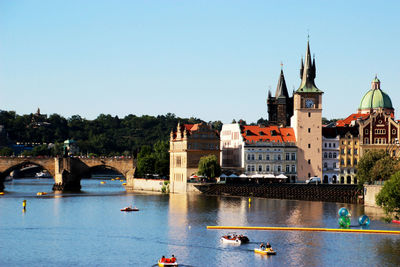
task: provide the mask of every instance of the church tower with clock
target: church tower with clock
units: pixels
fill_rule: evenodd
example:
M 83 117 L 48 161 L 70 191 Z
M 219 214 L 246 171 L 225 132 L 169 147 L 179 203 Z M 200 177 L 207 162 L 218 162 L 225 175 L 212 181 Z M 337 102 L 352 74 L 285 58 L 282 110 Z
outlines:
M 322 96 L 323 92 L 316 87 L 314 80 L 316 76 L 315 57 L 312 61 L 310 51 L 309 42 L 307 42 L 307 49 L 304 64 L 302 58 L 300 73 L 301 83 L 298 89 L 294 92 L 293 99 L 293 115 L 291 118 L 291 125 L 295 132 L 296 140 L 298 149 L 297 160 L 297 171 L 298 181 L 304 181 L 310 177 L 322 177 Z

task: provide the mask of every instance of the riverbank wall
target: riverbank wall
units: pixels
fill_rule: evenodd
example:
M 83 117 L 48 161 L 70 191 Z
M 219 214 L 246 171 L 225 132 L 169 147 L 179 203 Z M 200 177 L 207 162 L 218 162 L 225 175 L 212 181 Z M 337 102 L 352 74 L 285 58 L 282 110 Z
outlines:
M 380 192 L 383 187 L 382 185 L 365 185 L 364 188 L 364 205 L 372 207 L 379 207 L 376 203 L 376 195 Z
M 168 192 L 169 180 L 157 179 L 134 178 L 133 178 L 132 179 L 125 188 L 127 189 L 125 190 L 142 191 L 163 192 L 163 187 L 166 192 L 167 190 Z M 187 186 L 187 192 L 190 193 L 201 193 L 201 192 L 198 187 L 202 188 L 203 187 L 199 184 L 193 183 L 188 183 Z M 167 184 L 164 182 L 168 182 Z
M 322 184 L 318 185 L 300 184 L 294 184 L 286 183 L 284 184 L 274 184 L 252 185 L 253 184 L 245 185 L 241 184 L 237 185 L 233 184 L 216 184 L 210 185 L 201 189 L 202 193 L 208 195 L 234 196 L 255 197 L 281 199 L 303 200 L 310 201 L 339 202 L 340 203 L 363 203 L 363 189 L 359 189 L 357 185 L 326 185 Z

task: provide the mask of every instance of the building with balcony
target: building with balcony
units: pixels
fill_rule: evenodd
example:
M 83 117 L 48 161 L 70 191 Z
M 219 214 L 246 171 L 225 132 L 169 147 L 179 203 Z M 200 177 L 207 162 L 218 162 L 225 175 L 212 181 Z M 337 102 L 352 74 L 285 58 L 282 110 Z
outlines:
M 339 135 L 335 127 L 323 127 L 322 130 L 322 156 L 323 172 L 322 183 L 337 183 L 339 175 L 340 170 L 339 165 Z

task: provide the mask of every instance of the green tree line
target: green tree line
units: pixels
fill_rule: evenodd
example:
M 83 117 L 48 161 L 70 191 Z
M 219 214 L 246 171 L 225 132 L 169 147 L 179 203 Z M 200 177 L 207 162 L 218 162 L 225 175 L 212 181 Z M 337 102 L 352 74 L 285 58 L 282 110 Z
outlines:
M 88 120 L 78 115 L 75 115 L 69 118 L 65 118 L 57 114 L 52 114 L 48 117 L 44 115 L 37 116 L 36 114 L 18 115 L 12 111 L 0 111 L 0 125 L 3 125 L 8 135 L 9 143 L 21 142 L 34 143 L 62 143 L 68 139 L 74 139 L 77 143 L 81 152 L 85 155 L 91 153 L 101 156 L 125 155 L 132 155 L 136 156 L 142 146 L 153 146 L 158 140 L 165 141 L 169 140 L 170 131 L 176 127 L 179 121 L 181 124 L 188 123 L 199 123 L 203 120 L 196 118 L 180 118 L 170 113 L 165 115 L 153 116 L 144 115 L 142 116 L 129 115 L 122 118 L 115 116 L 100 114 L 95 120 Z

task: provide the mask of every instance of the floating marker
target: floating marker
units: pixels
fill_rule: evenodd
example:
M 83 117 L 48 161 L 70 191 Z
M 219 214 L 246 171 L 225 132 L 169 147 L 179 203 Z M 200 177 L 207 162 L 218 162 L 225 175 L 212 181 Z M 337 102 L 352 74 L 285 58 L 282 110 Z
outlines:
M 368 230 L 358 229 L 342 229 L 320 228 L 313 228 L 291 227 L 259 227 L 237 226 L 207 226 L 207 229 L 220 229 L 243 230 L 269 230 L 292 231 L 303 231 L 326 232 L 331 232 L 354 233 L 358 233 L 381 234 L 395 234 L 400 235 L 400 231 L 384 230 L 374 230 L 366 229 Z

